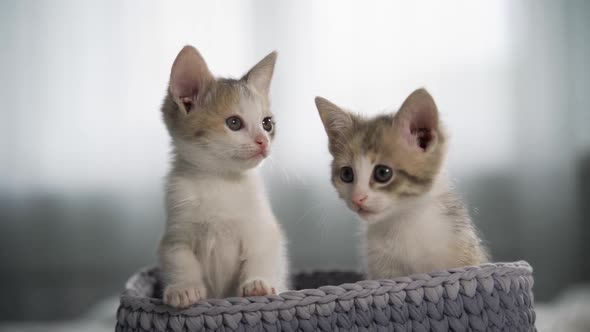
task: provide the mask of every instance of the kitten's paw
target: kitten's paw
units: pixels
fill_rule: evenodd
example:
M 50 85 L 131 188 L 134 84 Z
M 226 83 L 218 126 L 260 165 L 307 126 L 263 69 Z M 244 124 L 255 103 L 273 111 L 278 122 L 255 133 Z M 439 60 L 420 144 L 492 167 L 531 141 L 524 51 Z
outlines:
M 270 286 L 268 283 L 261 279 L 253 279 L 246 282 L 240 287 L 240 292 L 242 297 L 255 296 L 264 296 L 277 293 L 275 288 Z
M 194 283 L 188 283 L 184 284 L 175 284 L 167 286 L 164 291 L 163 298 L 164 303 L 173 307 L 178 308 L 186 308 L 202 299 L 206 299 L 206 290 L 205 288 Z

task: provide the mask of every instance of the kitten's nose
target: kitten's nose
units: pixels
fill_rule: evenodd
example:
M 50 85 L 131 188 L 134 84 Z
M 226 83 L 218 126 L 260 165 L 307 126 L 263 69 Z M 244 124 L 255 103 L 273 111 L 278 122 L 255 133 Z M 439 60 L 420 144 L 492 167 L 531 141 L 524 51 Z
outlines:
M 362 206 L 368 197 L 368 195 L 366 194 L 355 194 L 352 196 L 352 200 L 358 207 L 362 207 Z
M 268 139 L 266 136 L 262 135 L 257 135 L 255 138 L 255 142 L 260 146 L 262 150 L 265 150 L 268 145 Z

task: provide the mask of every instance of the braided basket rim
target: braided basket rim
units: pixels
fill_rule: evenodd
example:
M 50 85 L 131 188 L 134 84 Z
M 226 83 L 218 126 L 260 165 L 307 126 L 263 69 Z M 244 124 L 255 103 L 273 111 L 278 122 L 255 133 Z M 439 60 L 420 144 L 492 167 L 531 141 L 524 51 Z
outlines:
M 217 315 L 227 313 L 262 311 L 271 311 L 315 304 L 321 304 L 341 300 L 348 300 L 382 294 L 388 292 L 408 291 L 423 288 L 428 288 L 463 281 L 469 281 L 475 279 L 486 279 L 492 276 L 510 278 L 532 276 L 533 268 L 525 261 L 488 263 L 477 266 L 470 266 L 455 268 L 437 272 L 416 274 L 391 279 L 373 280 L 365 280 L 337 285 L 328 285 L 313 289 L 307 289 L 287 291 L 276 295 L 249 297 L 233 297 L 221 299 L 208 299 L 202 300 L 187 308 L 179 309 L 165 305 L 161 299 L 156 298 L 133 295 L 133 288 L 141 281 L 141 277 L 156 270 L 154 267 L 142 269 L 136 273 L 127 281 L 125 290 L 120 297 L 120 306 L 150 312 L 191 317 L 202 315 Z

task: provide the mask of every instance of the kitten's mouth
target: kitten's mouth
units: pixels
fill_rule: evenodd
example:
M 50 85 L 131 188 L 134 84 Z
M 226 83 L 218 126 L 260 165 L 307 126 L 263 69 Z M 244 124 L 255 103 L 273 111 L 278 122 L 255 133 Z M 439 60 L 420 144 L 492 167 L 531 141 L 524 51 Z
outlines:
M 357 214 L 363 218 L 367 218 L 375 215 L 377 213 L 372 211 L 365 209 L 367 208 L 358 208 L 357 213 Z
M 267 154 L 266 150 L 262 150 L 264 151 L 261 151 L 257 153 L 251 157 L 249 158 L 252 159 L 256 159 L 260 158 L 262 159 L 266 158 L 266 154 Z
M 266 150 L 261 150 L 257 152 L 248 156 L 242 155 L 236 155 L 232 156 L 233 159 L 245 161 L 255 161 L 259 159 L 265 159 L 268 155 L 268 151 Z
M 266 158 L 268 153 L 266 150 L 261 150 L 250 157 L 246 159 L 252 160 L 259 159 L 259 158 L 262 159 Z

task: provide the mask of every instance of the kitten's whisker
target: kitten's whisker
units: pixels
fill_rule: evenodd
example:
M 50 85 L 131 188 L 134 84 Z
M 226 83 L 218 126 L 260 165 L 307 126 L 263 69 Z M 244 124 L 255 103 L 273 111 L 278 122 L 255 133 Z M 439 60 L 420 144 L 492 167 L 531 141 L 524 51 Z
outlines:
M 310 212 L 319 207 L 323 207 L 321 206 L 326 203 L 323 202 L 321 202 L 311 206 L 296 222 L 298 224 L 302 221 L 308 216 Z
M 289 174 L 285 168 L 279 163 L 277 163 L 279 168 L 282 172 L 284 175 L 286 179 L 286 184 L 290 184 L 291 183 Z
M 263 166 L 264 168 L 267 164 L 270 165 L 271 174 L 274 174 L 274 162 L 271 156 L 270 155 L 267 159 L 269 160 L 269 163 L 264 163 Z
M 328 211 L 324 210 L 324 212 L 321 217 L 319 221 L 319 225 L 321 226 L 320 231 L 320 237 L 321 239 L 325 239 L 326 238 L 327 228 L 326 224 L 328 213 Z
M 290 172 L 287 168 L 283 166 L 277 161 L 275 159 L 273 156 L 269 156 L 266 158 L 270 161 L 271 169 L 273 174 L 276 174 L 277 170 L 280 171 L 283 183 L 287 184 L 291 184 L 291 178 L 290 174 L 293 173 L 298 183 L 304 186 L 308 185 L 300 175 L 296 172 Z
M 287 171 L 277 162 L 273 158 L 269 156 L 269 158 L 273 164 L 274 165 L 276 165 L 281 172 L 284 183 L 289 185 L 290 183 L 290 178 Z
M 298 172 L 293 172 L 295 177 L 299 182 L 301 184 L 305 186 L 307 186 L 307 184 L 305 180 L 300 176 Z
M 275 168 L 276 164 L 274 158 L 271 156 L 269 156 L 268 159 L 270 162 L 272 174 L 276 174 L 276 166 Z M 282 174 L 281 175 L 282 177 Z

